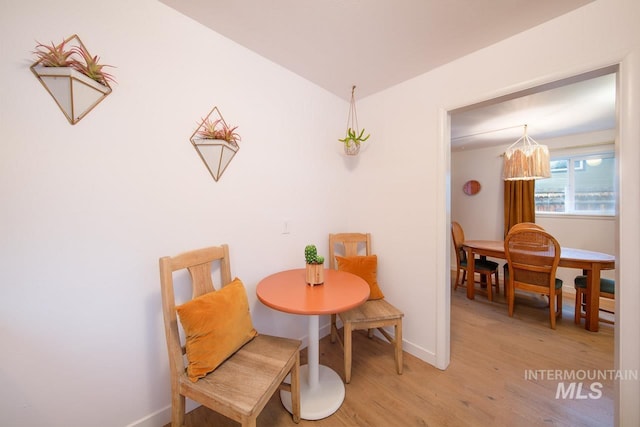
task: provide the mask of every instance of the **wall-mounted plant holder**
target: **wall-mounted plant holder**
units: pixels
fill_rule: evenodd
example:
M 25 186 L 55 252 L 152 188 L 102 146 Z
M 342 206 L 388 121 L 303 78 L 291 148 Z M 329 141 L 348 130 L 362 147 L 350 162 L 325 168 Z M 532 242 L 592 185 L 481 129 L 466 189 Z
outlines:
M 217 182 L 239 149 L 238 142 L 242 139 L 235 131 L 237 127 L 229 127 L 216 106 L 211 111 L 202 121 L 190 139 L 191 142 L 213 178 Z
M 30 69 L 53 98 L 70 123 L 75 125 L 112 92 L 109 81 L 114 81 L 113 77 L 101 69 L 107 65 L 99 65 L 97 56 L 92 57 L 78 36 L 73 35 L 56 46 L 37 45 L 43 49 L 35 52 L 39 59 L 31 65 Z M 51 55 L 66 58 L 60 65 L 51 65 Z M 86 75 L 85 71 L 93 75 L 93 78 Z

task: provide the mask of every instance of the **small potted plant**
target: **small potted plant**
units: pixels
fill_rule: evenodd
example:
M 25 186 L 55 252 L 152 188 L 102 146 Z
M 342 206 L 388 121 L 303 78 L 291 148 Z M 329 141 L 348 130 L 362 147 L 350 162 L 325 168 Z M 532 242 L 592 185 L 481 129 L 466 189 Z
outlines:
M 30 66 L 31 70 L 54 99 L 72 125 L 75 124 L 108 95 L 112 92 L 109 82 L 115 82 L 113 76 L 102 69 L 110 65 L 99 64 L 99 56 L 91 56 L 76 34 L 56 45 L 52 42 L 50 46 L 38 42 L 34 52 L 37 61 Z
M 200 122 L 198 127 L 190 139 L 192 144 L 205 164 L 214 180 L 218 181 L 224 171 L 239 149 L 238 143 L 241 139 L 240 135 L 236 132 L 237 126 L 229 126 L 222 117 L 217 107 L 214 107 L 212 111 L 204 118 Z
M 338 140 L 344 143 L 345 153 L 349 155 L 355 155 L 359 152 L 360 148 L 360 144 L 365 141 L 370 137 L 370 133 L 364 136 L 364 128 L 358 133 L 356 129 L 348 128 L 345 138 Z
M 324 283 L 324 257 L 317 254 L 317 249 L 315 245 L 307 245 L 305 248 L 306 274 L 306 283 L 312 286 Z

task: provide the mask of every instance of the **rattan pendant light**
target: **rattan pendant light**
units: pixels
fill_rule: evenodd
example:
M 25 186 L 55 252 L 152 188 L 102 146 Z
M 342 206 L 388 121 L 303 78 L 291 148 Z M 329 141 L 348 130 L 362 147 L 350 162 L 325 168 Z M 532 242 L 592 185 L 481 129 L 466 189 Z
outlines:
M 525 123 L 524 128 L 524 135 L 513 144 L 507 148 L 504 154 L 503 180 L 532 180 L 546 178 L 550 178 L 550 157 L 548 147 L 544 145 L 539 144 L 527 134 L 527 126 Z

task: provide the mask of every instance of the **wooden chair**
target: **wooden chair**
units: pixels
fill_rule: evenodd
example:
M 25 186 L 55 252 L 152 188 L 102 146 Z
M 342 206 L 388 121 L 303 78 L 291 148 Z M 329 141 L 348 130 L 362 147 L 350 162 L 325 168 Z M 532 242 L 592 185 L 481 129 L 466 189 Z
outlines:
M 205 377 L 193 382 L 188 378 L 184 361 L 185 349 L 181 343 L 174 290 L 178 291 L 179 283 L 190 282 L 192 299 L 217 290 L 213 287 L 212 265 L 219 265 L 222 287 L 231 281 L 228 245 L 224 245 L 189 251 L 173 257 L 164 257 L 159 259 L 164 323 L 169 357 L 172 397 L 172 427 L 184 426 L 185 406 L 185 396 L 247 427 L 255 427 L 257 417 L 278 388 L 291 392 L 293 421 L 298 423 L 300 418 L 299 359 L 300 341 L 260 334 L 247 343 Z M 191 280 L 179 280 L 174 286 L 173 273 L 187 269 Z M 283 382 L 290 373 L 290 385 Z
M 523 228 L 509 232 L 504 243 L 506 256 L 509 268 L 507 297 L 509 316 L 513 316 L 515 297 L 515 288 L 544 295 L 549 298 L 550 325 L 553 330 L 556 326 L 556 318 L 562 316 L 562 280 L 556 278 L 556 273 L 560 258 L 561 249 L 559 244 L 555 238 L 545 231 L 534 228 Z
M 369 300 L 357 307 L 348 311 L 331 315 L 331 342 L 339 341 L 344 351 L 344 362 L 345 382 L 349 384 L 351 377 L 352 353 L 352 330 L 367 330 L 369 339 L 373 337 L 373 329 L 377 328 L 378 330 L 394 348 L 396 370 L 398 374 L 402 374 L 403 368 L 402 333 L 402 320 L 404 313 L 383 299 Z M 340 233 L 329 235 L 329 265 L 331 269 L 336 269 L 336 255 L 350 257 L 359 255 L 359 247 L 364 250 L 364 255 L 371 255 L 371 235 L 367 233 Z M 337 316 L 339 316 L 343 324 L 343 337 L 341 338 L 337 328 Z M 393 327 L 395 332 L 393 337 L 386 331 L 383 327 Z M 339 251 L 335 251 L 338 246 Z
M 544 230 L 544 228 L 537 224 L 532 222 L 521 222 L 523 223 L 518 223 L 512 226 L 509 232 L 512 232 L 521 229 L 532 228 L 540 230 Z M 505 296 L 508 297 L 507 293 L 508 271 L 508 263 L 503 264 L 503 274 L 504 280 Z
M 580 324 L 581 319 L 586 317 L 586 299 L 587 277 L 586 275 L 575 276 L 574 285 L 576 292 L 574 321 L 576 324 Z M 601 278 L 600 281 L 600 298 L 605 298 L 615 300 L 615 281 L 611 279 Z M 616 322 L 600 317 L 599 321 L 610 324 L 614 324 Z M 610 314 L 615 314 L 611 311 L 600 307 L 600 310 Z
M 452 237 L 455 249 L 457 269 L 456 270 L 456 278 L 454 288 L 454 292 L 458 286 L 464 287 L 463 284 L 466 280 L 467 266 L 467 255 L 463 247 L 465 239 L 464 232 L 461 226 L 458 222 L 452 221 L 451 226 Z M 492 286 L 496 286 L 496 293 L 499 294 L 499 286 L 498 263 L 481 258 L 476 258 L 474 264 L 474 271 L 479 274 L 484 278 L 483 282 L 487 284 L 487 296 L 489 301 L 493 301 Z M 472 277 L 472 286 L 475 286 L 475 279 Z M 495 275 L 495 283 L 492 282 L 492 275 Z M 462 279 L 459 278 L 462 271 Z

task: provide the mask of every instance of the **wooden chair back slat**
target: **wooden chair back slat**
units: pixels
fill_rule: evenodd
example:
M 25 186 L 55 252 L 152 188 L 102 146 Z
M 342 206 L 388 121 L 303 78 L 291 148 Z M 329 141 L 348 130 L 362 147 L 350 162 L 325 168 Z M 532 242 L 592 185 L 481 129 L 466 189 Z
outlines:
M 336 270 L 337 266 L 335 256 L 339 255 L 347 257 L 361 255 L 360 251 L 364 248 L 364 255 L 371 255 L 371 238 L 370 233 L 342 233 L 338 234 L 330 234 L 329 239 L 329 267 Z
M 163 306 L 163 313 L 167 327 L 165 329 L 167 342 L 169 350 L 169 359 L 172 376 L 185 371 L 186 367 L 183 355 L 187 352 L 182 344 L 178 325 L 173 274 L 178 271 L 188 269 L 190 276 L 191 298 L 195 298 L 206 293 L 214 291 L 212 275 L 212 268 L 214 261 L 219 263 L 221 281 L 223 286 L 230 282 L 230 265 L 228 261 L 229 254 L 228 245 L 224 244 L 220 246 L 186 252 L 173 257 L 164 257 L 160 259 L 161 287 Z

